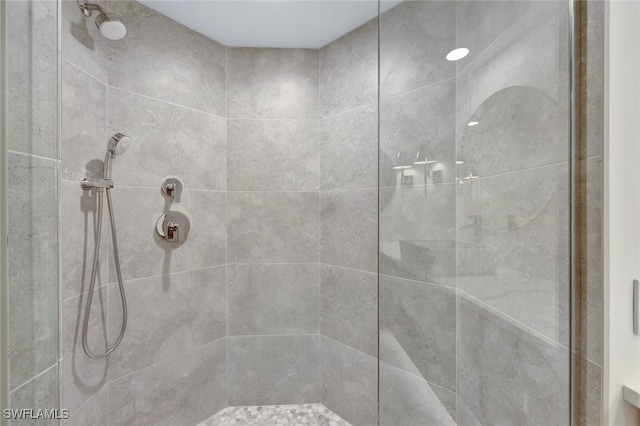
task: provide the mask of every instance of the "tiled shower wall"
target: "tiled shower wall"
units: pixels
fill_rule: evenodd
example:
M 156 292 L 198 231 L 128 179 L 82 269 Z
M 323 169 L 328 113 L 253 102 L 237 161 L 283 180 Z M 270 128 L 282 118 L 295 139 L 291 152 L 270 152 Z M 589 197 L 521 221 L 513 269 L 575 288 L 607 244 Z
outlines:
M 61 406 L 73 412 L 70 424 L 195 424 L 226 406 L 226 173 L 226 48 L 135 2 L 105 2 L 100 5 L 127 24 L 128 33 L 125 39 L 113 43 L 100 36 L 91 18 L 84 18 L 74 1 L 62 1 L 62 144 L 61 187 L 62 347 Z M 88 289 L 94 239 L 96 201 L 94 193 L 80 190 L 79 180 L 100 174 L 108 137 L 122 131 L 133 139 L 129 150 L 114 159 L 113 174 L 116 185 L 113 196 L 122 271 L 127 296 L 129 320 L 125 338 L 110 358 L 92 361 L 83 354 L 81 339 L 83 305 Z M 89 343 L 94 352 L 104 351 L 120 331 L 121 309 L 112 253 L 111 235 L 106 216 L 104 220 L 98 284 L 101 288 L 94 298 Z M 192 221 L 188 240 L 177 250 L 154 234 L 155 220 L 164 210 L 183 210 Z M 181 203 L 172 203 L 159 192 L 162 179 L 173 174 L 185 183 Z
M 228 267 L 228 405 L 269 405 L 319 401 L 319 242 L 320 214 L 319 205 L 320 153 L 318 137 L 318 51 L 309 49 L 276 49 L 228 48 Z
M 373 425 L 377 423 L 377 326 L 378 322 L 377 277 L 378 196 L 377 185 L 377 117 L 378 113 L 377 66 L 378 57 L 377 44 L 378 22 L 375 18 L 320 50 L 320 132 L 321 162 L 320 204 L 321 216 L 321 248 L 320 252 L 321 272 L 320 298 L 321 364 L 321 403 L 354 425 Z
M 8 269 L 7 273 L 9 362 L 9 408 L 58 408 L 58 279 L 57 245 L 58 239 L 57 175 L 58 171 L 57 114 L 58 98 L 57 45 L 56 41 L 58 10 L 56 2 L 42 1 L 22 2 L 12 1 L 4 4 L 5 19 L 8 26 L 3 37 L 7 49 L 6 80 L 9 89 L 6 95 L 6 123 L 7 149 L 6 158 L 8 183 L 3 182 L 7 189 L 7 245 Z
M 130 33 L 120 42 L 105 41 L 72 1 L 63 1 L 62 165 L 61 170 L 63 306 L 61 405 L 73 411 L 72 424 L 181 423 L 196 423 L 227 405 L 321 402 L 355 425 L 377 423 L 378 296 L 377 291 L 378 200 L 377 103 L 377 21 L 369 22 L 320 50 L 225 48 L 134 2 L 109 2 L 104 5 L 126 22 Z M 484 99 L 480 92 L 506 86 L 491 70 L 519 51 L 505 45 L 545 41 L 563 23 L 545 18 L 523 38 L 512 23 L 516 16 L 540 17 L 517 7 L 481 10 L 505 25 L 488 35 L 464 19 L 478 12 L 470 6 L 495 2 L 406 2 L 381 16 L 380 65 L 380 402 L 381 424 L 489 422 L 493 411 L 508 419 L 517 403 L 502 404 L 496 388 L 478 389 L 473 374 L 492 374 L 499 386 L 502 376 L 488 364 L 462 368 L 476 350 L 510 352 L 514 341 L 561 363 L 562 321 L 561 299 L 548 301 L 567 281 L 557 281 L 559 288 L 533 290 L 551 310 L 542 323 L 525 309 L 510 314 L 500 299 L 472 292 L 490 288 L 469 274 L 456 285 L 454 253 L 435 273 L 420 263 L 414 240 L 475 241 L 467 216 L 484 207 L 485 190 L 466 196 L 472 185 L 456 185 L 456 152 L 461 153 L 466 121 Z M 79 189 L 79 181 L 98 172 L 108 138 L 119 130 L 132 136 L 132 148 L 114 160 L 114 204 L 130 317 L 125 341 L 108 361 L 89 361 L 81 349 L 82 302 L 87 290 L 93 239 L 96 199 Z M 91 347 L 104 351 L 107 332 L 112 343 L 120 327 L 120 305 L 112 257 L 100 266 L 100 297 L 95 297 Z M 174 251 L 152 234 L 155 218 L 168 208 L 184 210 L 193 222 L 189 241 Z M 424 179 L 424 169 L 412 169 L 413 185 L 401 186 L 401 174 L 391 168 L 397 150 L 414 154 L 421 144 L 429 145 L 442 177 Z M 181 204 L 169 204 L 159 191 L 161 180 L 170 174 L 182 178 L 186 188 Z M 442 58 L 458 38 L 463 43 L 466 36 L 474 54 L 457 67 Z M 563 198 L 558 175 L 542 173 L 555 203 Z M 553 69 L 566 52 L 546 51 L 532 59 Z M 494 178 L 516 183 L 530 171 L 511 170 Z M 601 311 L 597 277 L 592 288 L 594 318 Z M 473 341 L 479 326 L 502 339 Z M 546 225 L 556 233 L 567 218 L 547 216 Z M 108 226 L 103 226 L 103 254 L 112 246 Z M 563 259 L 558 256 L 548 281 L 559 278 Z M 461 98 L 470 74 L 482 81 Z M 551 366 L 540 373 L 545 380 L 564 374 Z M 482 172 L 474 190 L 488 182 L 494 169 Z M 567 250 L 551 240 L 551 254 Z M 592 351 L 593 371 L 598 372 L 597 354 Z M 600 165 L 595 137 L 594 165 Z M 547 392 L 531 391 L 536 397 L 549 398 Z M 592 238 L 599 239 L 595 216 Z M 563 174 L 562 164 L 547 164 Z

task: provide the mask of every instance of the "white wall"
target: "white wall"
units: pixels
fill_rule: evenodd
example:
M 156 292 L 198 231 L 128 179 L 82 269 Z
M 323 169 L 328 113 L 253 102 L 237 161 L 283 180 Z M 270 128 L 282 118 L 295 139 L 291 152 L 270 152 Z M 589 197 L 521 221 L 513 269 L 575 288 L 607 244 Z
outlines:
M 608 10 L 608 27 L 605 33 L 608 38 L 605 42 L 608 49 L 608 73 L 605 77 L 605 82 L 608 86 L 608 98 L 605 158 L 605 239 L 606 260 L 605 307 L 606 328 L 605 375 L 605 417 L 610 425 L 640 425 L 640 411 L 623 401 L 622 384 L 630 382 L 640 382 L 640 337 L 632 334 L 632 280 L 640 277 L 640 44 L 640 1 L 611 0 Z

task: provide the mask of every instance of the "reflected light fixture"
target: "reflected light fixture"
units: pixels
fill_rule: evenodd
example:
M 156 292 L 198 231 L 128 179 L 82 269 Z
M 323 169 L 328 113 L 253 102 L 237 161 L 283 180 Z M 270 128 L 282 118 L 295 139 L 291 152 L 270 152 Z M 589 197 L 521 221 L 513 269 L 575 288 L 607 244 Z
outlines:
M 424 196 L 427 197 L 427 178 L 429 175 L 428 165 L 436 162 L 428 153 L 428 145 L 421 145 L 419 150 L 416 155 L 414 163 L 416 165 L 424 165 Z
M 463 160 L 456 160 L 455 163 L 457 165 L 461 165 L 465 163 Z
M 414 163 L 416 165 L 423 165 L 436 163 L 436 160 L 432 159 L 428 154 L 427 149 L 427 145 L 421 145 L 419 150 L 416 155 L 416 157 Z
M 465 57 L 469 54 L 469 49 L 463 47 L 461 48 L 457 48 L 451 51 L 446 55 L 446 59 L 449 61 L 457 61 L 464 58 Z
M 402 170 L 409 169 L 413 167 L 413 163 L 412 163 L 410 158 L 406 152 L 402 151 L 401 151 L 397 153 L 393 168 L 393 169 L 398 170 Z
M 477 121 L 471 121 L 466 125 L 469 127 L 477 126 L 480 123 Z

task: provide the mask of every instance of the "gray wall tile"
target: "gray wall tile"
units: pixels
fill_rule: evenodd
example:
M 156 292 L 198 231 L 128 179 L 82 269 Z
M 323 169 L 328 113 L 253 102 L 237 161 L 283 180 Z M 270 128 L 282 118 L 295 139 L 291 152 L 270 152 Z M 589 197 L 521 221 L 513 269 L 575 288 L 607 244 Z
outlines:
M 378 410 L 377 404 L 378 374 L 378 363 L 376 359 L 325 337 L 321 337 L 321 403 L 354 426 L 360 425 L 364 426 L 377 424 Z
M 455 94 L 456 84 L 455 80 L 448 80 L 412 92 L 381 101 L 380 108 L 380 157 L 380 185 L 385 187 L 394 186 L 399 179 L 400 171 L 390 170 L 398 152 L 405 152 L 413 160 L 422 145 L 427 145 L 429 154 L 436 162 L 428 165 L 429 173 L 440 170 L 442 174 L 441 182 L 455 182 Z M 414 184 L 424 184 L 424 166 L 417 166 L 412 169 L 406 170 L 405 175 L 414 174 Z M 427 183 L 434 183 L 430 178 Z
M 378 279 L 376 274 L 337 267 L 329 265 L 322 265 L 321 274 L 321 334 L 375 357 L 378 353 L 378 341 L 377 337 L 378 327 Z
M 68 420 L 62 423 L 66 426 L 107 426 L 108 424 L 109 403 L 108 398 L 108 386 L 105 385 L 102 389 L 94 394 L 79 410 L 72 414 Z
M 228 118 L 295 118 L 318 119 L 318 51 L 310 49 L 274 49 L 252 48 L 227 48 L 228 62 Z
M 569 213 L 567 209 L 569 175 L 566 163 L 539 169 L 535 169 L 475 180 L 457 186 L 458 248 L 457 252 L 458 288 L 552 339 L 566 345 L 568 335 L 568 314 L 567 307 L 569 283 Z M 479 240 L 471 223 L 473 216 L 479 216 L 481 221 Z
M 410 426 L 436 425 L 451 426 L 456 424 L 454 420 L 440 400 L 428 382 L 384 362 L 380 362 L 380 389 L 379 397 L 380 411 L 379 425 L 384 426 L 393 426 L 397 425 Z
M 378 22 L 375 18 L 334 41 L 319 51 L 320 59 L 320 77 L 319 81 L 320 99 L 320 116 L 325 117 L 351 109 L 376 102 L 378 94 L 377 82 L 378 62 Z
M 228 263 L 309 263 L 318 261 L 319 202 L 317 193 L 307 192 L 292 193 L 280 192 L 265 193 L 255 192 L 229 192 L 228 197 Z
M 77 1 L 71 0 L 61 0 L 61 35 L 62 57 L 82 69 L 102 82 L 106 84 L 106 71 L 108 58 L 107 47 L 110 42 L 102 36 L 98 29 L 91 20 L 86 18 L 78 7 Z M 105 7 L 105 2 L 101 0 L 97 4 Z
M 459 296 L 457 305 L 458 371 L 458 393 L 481 424 L 510 424 L 529 425 L 569 423 L 569 362 L 567 350 L 561 346 L 536 337 L 528 330 L 489 311 L 466 298 Z
M 563 128 L 568 129 L 568 114 L 570 82 L 569 63 L 570 56 L 568 36 L 569 32 L 567 6 L 560 2 L 545 1 L 530 3 L 534 5 L 526 12 L 521 14 L 505 33 L 470 63 L 456 78 L 456 117 L 458 130 L 465 126 L 488 98 L 504 89 L 516 87 L 526 87 L 543 92 L 554 101 L 560 115 L 567 121 Z M 484 8 L 491 2 L 480 2 Z M 530 2 L 512 2 L 524 5 Z M 533 52 L 533 54 L 523 54 L 523 52 Z M 545 45 L 545 49 L 538 48 Z
M 405 1 L 380 16 L 380 95 L 382 99 L 454 77 L 455 65 L 445 59 L 446 54 L 456 47 L 454 2 L 424 1 Z
M 8 266 L 9 322 L 9 343 L 11 347 L 10 368 L 10 388 L 14 389 L 52 365 L 56 362 L 58 347 L 58 288 L 57 281 L 58 271 L 57 246 L 58 208 L 56 176 L 56 162 L 24 155 L 9 153 L 6 160 L 8 164 L 8 191 L 7 195 L 8 215 L 7 260 Z
M 128 321 L 125 335 L 120 345 L 110 358 L 110 381 L 115 379 L 222 338 L 226 336 L 226 295 L 225 266 L 170 274 L 125 283 L 128 311 Z M 121 327 L 122 313 L 119 290 L 117 285 L 110 285 L 109 290 L 109 319 L 111 335 L 115 338 Z
M 125 38 L 115 43 L 110 44 L 108 70 L 109 85 L 221 116 L 226 117 L 225 98 L 226 92 L 225 47 L 137 2 L 127 1 L 110 1 L 108 5 L 111 14 L 122 17 L 129 29 Z
M 427 185 L 425 197 L 425 185 L 404 187 L 400 186 L 380 189 L 380 270 L 383 274 L 447 285 L 455 285 L 456 264 L 455 243 L 456 230 L 455 226 L 456 192 L 456 185 L 452 184 Z
M 377 190 L 357 190 L 325 192 L 321 194 L 321 261 L 325 263 L 374 272 L 377 271 L 377 262 L 376 249 L 378 244 L 377 237 Z
M 132 139 L 131 145 L 125 154 L 118 156 L 113 165 L 113 175 L 117 184 L 153 187 L 159 187 L 166 176 L 176 176 L 181 179 L 185 189 L 226 190 L 226 124 L 223 118 L 185 108 L 115 89 L 110 88 L 108 92 L 108 137 L 118 132 L 124 133 Z
M 454 292 L 448 288 L 411 281 L 381 276 L 380 281 L 380 360 L 417 375 L 434 384 L 452 391 L 456 390 L 456 309 Z
M 118 187 L 113 190 L 114 212 L 118 228 L 120 260 L 124 280 L 225 264 L 226 249 L 225 194 L 216 192 L 187 190 L 183 191 L 181 203 L 172 205 L 170 209 L 184 212 L 190 220 L 191 227 L 187 240 L 180 246 L 164 241 L 155 231 L 157 218 L 170 207 L 159 189 L 127 187 Z M 112 257 L 110 253 L 110 281 L 115 282 L 116 275 Z
M 26 409 L 31 408 L 35 410 L 40 409 L 55 409 L 60 407 L 58 399 L 58 367 L 54 366 L 49 369 L 20 388 L 13 391 L 9 394 L 10 408 L 15 409 Z M 58 420 L 27 419 L 15 420 L 7 422 L 11 425 L 29 426 L 33 425 L 48 425 L 53 426 L 58 425 Z
M 509 0 L 500 2 L 486 1 L 463 1 L 455 3 L 455 33 L 457 47 L 465 47 L 469 49 L 469 55 L 456 63 L 459 69 L 464 68 L 478 56 L 532 7 L 535 1 L 516 1 Z
M 291 264 L 251 265 L 227 265 L 228 311 L 228 335 L 295 334 L 319 333 L 319 303 L 318 298 L 320 282 L 320 271 L 318 264 Z
M 227 121 L 228 129 L 228 190 L 318 190 L 320 181 L 320 150 L 318 136 L 318 122 L 310 120 L 244 120 L 231 119 Z
M 110 360 L 104 358 L 93 360 L 87 357 L 83 350 L 82 333 L 86 295 L 82 295 L 68 300 L 62 303 L 61 337 L 62 357 L 60 381 L 61 395 L 61 407 L 67 409 L 72 413 L 85 404 L 89 399 L 106 385 L 108 380 L 108 365 Z M 91 351 L 97 354 L 105 352 L 113 344 L 115 337 L 111 340 L 108 335 L 108 316 L 107 289 L 96 289 L 92 302 L 91 314 L 88 331 L 88 344 Z
M 78 182 L 74 181 L 62 181 L 60 185 L 61 223 L 60 259 L 62 286 L 62 299 L 66 300 L 88 291 L 90 281 L 96 236 L 97 204 L 97 199 L 95 191 L 83 191 Z M 100 254 L 98 258 L 98 269 L 96 277 L 96 286 L 106 285 L 108 281 L 107 272 L 111 233 L 110 232 L 105 207 L 103 219 L 103 233 L 101 237 Z
M 227 377 L 229 389 L 228 402 L 229 406 L 256 405 L 294 404 L 315 402 L 319 400 L 319 349 L 320 344 L 318 335 L 295 335 L 293 336 L 272 336 L 228 337 L 228 354 Z
M 459 178 L 472 174 L 483 177 L 567 161 L 569 150 L 566 106 L 559 103 L 541 90 L 529 87 L 509 87 L 494 93 L 477 108 L 470 119 L 480 123 L 475 126 L 469 127 L 460 122 L 456 150 L 457 158 L 466 162 L 457 167 Z M 463 98 L 458 97 L 459 101 L 464 102 Z
M 466 405 L 462 399 L 457 398 L 457 403 L 456 408 L 457 406 L 456 417 L 456 422 L 458 426 L 481 426 L 480 424 L 471 411 Z
M 107 146 L 106 123 L 106 111 L 107 93 L 106 86 L 76 67 L 63 60 L 62 65 L 61 111 L 61 167 L 60 174 L 63 179 L 79 181 L 85 178 L 102 178 L 102 166 Z
M 57 62 L 57 36 L 58 32 L 57 3 L 44 1 L 32 1 L 28 2 L 6 2 L 7 36 L 6 47 L 9 59 L 6 64 L 7 101 L 6 106 L 7 145 L 9 149 L 56 159 L 58 155 L 58 76 L 57 67 L 51 66 Z
M 111 425 L 151 424 L 156 425 L 197 424 L 225 407 L 225 395 L 226 391 L 225 374 L 226 339 L 222 339 L 198 349 L 111 382 L 109 386 L 109 400 L 110 404 L 109 417 Z
M 327 118 L 320 121 L 321 171 L 321 188 L 325 190 L 346 189 L 375 188 L 378 183 L 377 167 L 378 159 L 378 110 L 377 105 L 370 105 Z

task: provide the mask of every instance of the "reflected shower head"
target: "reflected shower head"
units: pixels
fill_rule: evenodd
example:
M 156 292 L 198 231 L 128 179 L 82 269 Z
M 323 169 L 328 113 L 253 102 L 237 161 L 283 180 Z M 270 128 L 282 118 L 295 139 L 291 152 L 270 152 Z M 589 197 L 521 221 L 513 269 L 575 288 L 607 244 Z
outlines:
M 108 144 L 108 151 L 114 156 L 123 154 L 128 148 L 131 142 L 131 138 L 121 133 L 115 133 L 111 138 Z
M 99 5 L 86 2 L 82 3 L 78 0 L 78 5 L 82 12 L 86 17 L 90 17 L 94 10 L 99 12 L 95 22 L 96 25 L 104 37 L 110 40 L 119 40 L 125 37 L 127 32 L 126 27 L 120 20 L 110 18 Z

